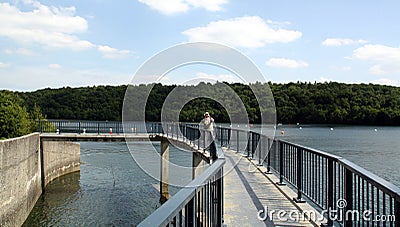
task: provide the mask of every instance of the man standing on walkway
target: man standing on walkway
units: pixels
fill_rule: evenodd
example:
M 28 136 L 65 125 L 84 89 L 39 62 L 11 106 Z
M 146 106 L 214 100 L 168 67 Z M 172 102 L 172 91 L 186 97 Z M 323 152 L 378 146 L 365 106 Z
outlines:
M 200 124 L 200 128 L 202 133 L 204 133 L 204 140 L 205 144 L 204 144 L 206 151 L 207 149 L 210 153 L 210 157 L 212 161 L 216 160 L 217 158 L 216 148 L 215 141 L 214 120 L 207 111 L 206 113 L 205 111 L 204 117 L 201 121 Z

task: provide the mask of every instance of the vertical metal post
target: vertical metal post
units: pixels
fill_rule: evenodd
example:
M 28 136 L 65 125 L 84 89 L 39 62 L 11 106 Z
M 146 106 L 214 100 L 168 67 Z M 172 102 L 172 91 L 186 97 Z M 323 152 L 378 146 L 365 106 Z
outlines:
M 195 217 L 194 219 L 195 214 L 194 210 L 195 206 L 195 202 L 196 198 L 195 195 L 188 203 L 185 208 L 185 217 L 186 221 L 185 226 L 194 226 L 195 222 L 194 224 Z
M 224 129 L 220 128 L 220 138 L 221 148 L 223 145 L 223 130 Z
M 394 212 L 395 218 L 395 227 L 400 227 L 400 198 L 396 197 L 398 198 L 395 198 Z
M 333 205 L 334 207 L 334 179 L 333 174 L 334 176 L 334 169 L 333 160 L 329 159 L 328 160 L 328 178 L 327 197 L 327 205 L 328 209 L 332 210 L 334 209 Z M 333 226 L 333 220 L 331 219 L 331 215 L 328 215 L 327 220 L 328 221 L 325 226 L 329 227 Z
M 218 199 L 217 208 L 217 223 L 216 223 L 218 227 L 222 226 L 223 220 L 223 201 L 224 203 L 223 196 L 223 167 L 221 167 L 220 171 L 219 169 L 219 174 L 217 174 L 218 179 L 217 180 L 217 190 L 218 196 L 217 201 Z
M 281 186 L 286 185 L 283 181 L 284 162 L 284 154 L 283 150 L 284 144 L 282 142 L 278 141 L 277 141 L 279 149 L 279 157 L 280 165 L 279 176 L 280 174 L 279 182 L 276 184 Z
M 344 184 L 345 182 L 344 189 L 344 194 L 347 205 L 344 209 L 343 213 L 345 216 L 348 212 L 349 211 L 353 210 L 353 175 L 351 171 L 349 169 L 345 168 L 344 173 Z M 346 219 L 346 217 L 344 217 L 345 219 L 345 224 L 344 226 L 348 227 L 352 227 L 353 225 L 353 220 L 351 220 L 351 218 Z
M 227 129 L 228 134 L 227 137 L 227 142 L 226 146 L 229 148 L 230 148 L 230 144 L 231 134 L 231 129 L 229 129 L 231 128 Z
M 78 125 L 78 134 L 81 134 L 81 122 L 79 120 Z
M 240 131 L 238 129 L 237 132 L 237 142 L 236 140 L 237 149 L 236 149 L 238 153 L 239 151 L 239 135 Z
M 97 122 L 97 134 L 100 134 L 100 122 Z
M 303 203 L 306 201 L 302 199 L 302 180 L 303 170 L 302 161 L 303 163 L 302 156 L 302 149 L 298 147 L 297 148 L 297 198 L 294 198 L 295 202 L 299 203 Z
M 258 141 L 258 166 L 262 166 L 263 165 L 261 157 L 262 157 L 262 139 L 261 135 L 258 135 L 259 140 Z
M 267 148 L 268 155 L 267 156 L 267 173 L 271 173 L 271 139 L 268 138 L 267 141 L 268 141 Z

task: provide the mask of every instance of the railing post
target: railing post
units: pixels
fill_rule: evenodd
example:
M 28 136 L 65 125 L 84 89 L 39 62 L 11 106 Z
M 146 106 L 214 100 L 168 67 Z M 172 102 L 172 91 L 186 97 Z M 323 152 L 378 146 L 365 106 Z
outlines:
M 250 137 L 250 132 L 247 132 L 247 144 L 246 145 L 247 157 L 250 158 L 250 140 L 251 142 Z
M 272 146 L 271 145 L 271 140 L 269 137 L 267 140 L 268 144 L 267 142 L 267 153 L 268 151 L 267 160 L 267 172 L 265 173 L 270 174 L 271 174 L 271 151 L 270 151 Z
M 224 140 L 223 134 L 223 130 L 221 126 L 220 131 L 220 138 L 221 148 L 223 145 L 223 138 Z
M 280 177 L 279 178 L 279 182 L 276 184 L 282 186 L 287 185 L 283 182 L 283 178 L 284 162 L 284 154 L 283 150 L 284 144 L 282 142 L 278 141 L 277 142 L 278 144 L 279 154 L 280 168 L 279 173 Z
M 236 142 L 237 148 L 237 152 L 239 152 L 239 135 L 240 131 L 238 129 L 237 132 L 237 138 Z
M 334 203 L 333 198 L 334 200 L 334 180 L 333 171 L 334 173 L 333 166 L 333 160 L 329 159 L 328 160 L 328 178 L 327 197 L 327 205 L 328 211 L 333 210 Z M 333 225 L 333 221 L 331 215 L 328 215 L 327 220 L 328 222 L 323 226 L 332 227 Z
M 305 203 L 305 200 L 302 199 L 302 184 L 303 168 L 302 164 L 303 160 L 302 159 L 302 152 L 303 152 L 301 148 L 297 147 L 297 198 L 294 198 L 295 202 L 300 203 Z
M 351 212 L 353 208 L 353 175 L 351 171 L 349 169 L 345 168 L 344 173 L 344 194 L 347 205 L 344 209 L 343 214 L 345 215 L 344 220 L 345 218 L 345 227 L 352 227 L 353 225 L 353 220 L 350 219 L 352 218 L 346 218 L 346 214 L 349 212 L 347 211 Z
M 185 217 L 186 221 L 185 226 L 194 226 L 195 214 L 194 210 L 195 206 L 195 197 L 188 202 L 188 203 L 185 208 Z
M 262 157 L 262 139 L 261 135 L 258 135 L 259 140 L 258 141 L 258 166 L 262 166 L 263 164 L 261 157 Z
M 231 134 L 231 129 L 230 128 L 226 130 L 228 131 L 227 138 L 227 145 L 225 145 L 229 148 L 230 148 L 230 144 Z
M 78 125 L 78 134 L 81 134 L 81 122 L 79 120 Z
M 218 177 L 217 182 L 217 201 L 218 199 L 217 206 L 217 220 L 216 226 L 222 226 L 223 220 L 223 205 L 224 201 L 223 196 L 223 167 L 221 167 L 221 168 L 218 175 L 216 176 Z
M 398 197 L 396 198 L 395 199 L 394 211 L 395 217 L 395 227 L 400 227 L 400 198 Z

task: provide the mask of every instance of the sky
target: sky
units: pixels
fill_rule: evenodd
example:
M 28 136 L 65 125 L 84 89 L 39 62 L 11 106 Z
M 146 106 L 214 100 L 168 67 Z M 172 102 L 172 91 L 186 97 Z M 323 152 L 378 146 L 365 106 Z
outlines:
M 342 0 L 328 1 L 313 0 L 301 1 L 282 0 L 278 1 L 260 0 L 133 0 L 126 1 L 88 0 L 41 1 L 33 0 L 0 1 L 0 89 L 27 91 L 48 88 L 128 84 L 137 71 L 147 60 L 161 51 L 176 45 L 189 42 L 216 42 L 236 49 L 253 61 L 267 80 L 278 83 L 297 82 L 324 82 L 333 81 L 349 83 L 370 83 L 400 86 L 400 16 L 398 12 L 400 1 L 393 0 L 381 1 Z M 188 76 L 200 79 L 210 78 L 221 81 L 236 82 L 237 78 L 228 71 L 215 66 L 198 65 L 185 67 L 172 71 L 159 81 L 168 84 L 181 83 Z

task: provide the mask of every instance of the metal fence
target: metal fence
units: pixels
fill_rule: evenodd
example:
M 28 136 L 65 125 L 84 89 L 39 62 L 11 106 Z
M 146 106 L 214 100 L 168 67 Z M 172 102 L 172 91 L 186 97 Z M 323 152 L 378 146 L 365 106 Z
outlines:
M 225 161 L 222 151 L 218 151 L 218 159 L 202 173 L 198 176 L 190 183 L 182 189 L 159 208 L 137 226 L 223 226 L 223 168 Z M 206 147 L 204 135 L 198 127 L 194 125 L 174 124 L 148 123 L 152 128 L 157 130 L 152 133 L 161 133 L 169 138 L 183 141 L 195 147 L 195 149 L 204 150 Z
M 338 224 L 342 226 L 393 226 L 400 227 L 400 189 L 395 185 L 343 158 L 325 152 L 284 141 L 271 139 L 256 132 L 227 128 L 220 128 L 231 135 L 221 135 L 230 148 L 238 152 L 242 152 L 250 158 L 258 160 L 258 164 L 266 167 L 268 172 L 273 172 L 279 176 L 278 184 L 283 185 L 287 183 L 295 187 L 297 194 L 295 201 L 303 203 L 306 198 L 326 212 L 327 226 Z M 241 143 L 246 142 L 244 151 L 239 149 Z

